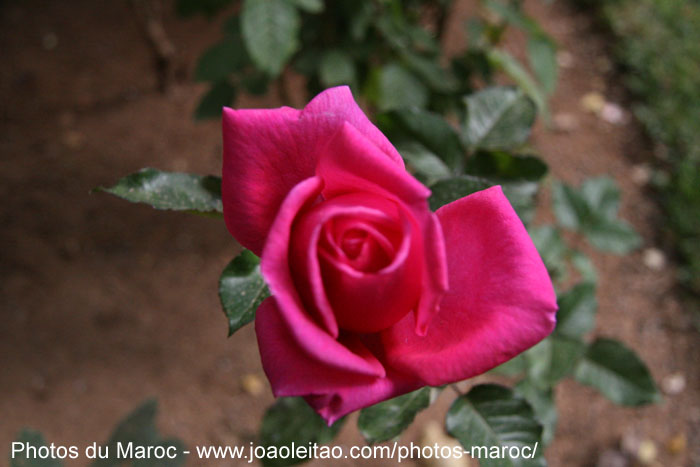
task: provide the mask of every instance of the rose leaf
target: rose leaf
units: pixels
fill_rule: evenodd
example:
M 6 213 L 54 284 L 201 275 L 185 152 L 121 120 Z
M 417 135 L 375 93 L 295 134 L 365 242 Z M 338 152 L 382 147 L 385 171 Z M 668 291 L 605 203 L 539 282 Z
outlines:
M 382 442 L 397 436 L 412 423 L 418 413 L 430 405 L 433 393 L 439 389 L 429 387 L 425 387 L 418 390 L 388 400 L 362 410 L 358 420 L 358 428 L 368 443 Z
M 619 405 L 632 406 L 639 406 L 658 401 L 660 396 L 650 373 L 643 361 L 631 350 L 618 341 L 605 338 L 599 338 L 592 343 L 575 369 L 574 376 L 580 383 L 594 387 L 609 399 Z
M 260 259 L 248 250 L 244 250 L 229 263 L 223 271 L 219 280 L 219 295 L 223 310 L 228 320 L 229 330 L 229 336 L 245 325 L 254 320 L 256 310 L 265 298 L 269 297 L 269 291 L 260 272 Z
M 157 209 L 168 210 L 187 211 L 202 214 L 221 213 L 223 210 L 221 198 L 221 179 L 213 176 L 204 176 L 193 174 L 161 171 L 153 168 L 145 168 L 121 179 L 113 187 L 98 187 L 95 191 L 103 191 L 134 203 L 145 203 Z
M 449 409 L 446 419 L 446 426 L 448 433 L 457 439 L 473 458 L 477 458 L 483 467 L 526 467 L 546 465 L 542 453 L 542 427 L 538 421 L 532 408 L 528 402 L 509 388 L 492 384 L 474 386 L 468 393 L 457 398 Z M 526 455 L 533 454 L 534 458 L 517 457 L 509 455 L 509 451 L 519 450 L 522 454 L 524 448 Z M 491 456 L 496 450 L 506 455 Z M 488 452 L 478 452 L 484 448 Z

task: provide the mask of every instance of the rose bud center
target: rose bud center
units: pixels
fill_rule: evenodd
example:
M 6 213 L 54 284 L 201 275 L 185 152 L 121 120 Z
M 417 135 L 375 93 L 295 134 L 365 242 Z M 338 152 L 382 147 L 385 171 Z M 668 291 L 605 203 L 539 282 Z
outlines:
M 319 203 L 300 214 L 294 227 L 290 263 L 305 308 L 314 311 L 317 319 L 333 333 L 339 329 L 362 333 L 378 332 L 396 323 L 415 307 L 419 297 L 422 260 L 420 237 L 410 215 L 396 202 L 371 193 L 356 193 L 339 196 Z

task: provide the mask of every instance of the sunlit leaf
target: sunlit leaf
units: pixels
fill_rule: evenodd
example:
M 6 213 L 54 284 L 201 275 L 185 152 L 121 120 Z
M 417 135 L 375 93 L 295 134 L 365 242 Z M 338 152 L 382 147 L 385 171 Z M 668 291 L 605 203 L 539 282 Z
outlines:
M 471 148 L 478 149 L 507 149 L 522 144 L 529 137 L 536 114 L 534 103 L 518 89 L 506 87 L 492 87 L 466 97 L 467 116 L 463 130 L 464 139 Z
M 97 188 L 97 190 L 106 192 L 135 203 L 145 203 L 157 209 L 195 212 L 200 213 L 221 213 L 223 210 L 221 198 L 221 179 L 217 177 L 175 172 L 168 172 L 150 168 L 146 168 L 120 179 L 114 186 Z

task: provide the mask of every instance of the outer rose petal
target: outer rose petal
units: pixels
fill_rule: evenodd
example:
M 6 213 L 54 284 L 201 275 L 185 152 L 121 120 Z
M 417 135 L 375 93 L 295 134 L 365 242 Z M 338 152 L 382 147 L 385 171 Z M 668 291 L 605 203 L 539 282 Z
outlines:
M 308 321 L 305 327 L 305 338 L 310 341 L 316 339 L 321 340 L 315 345 L 323 345 L 331 358 L 335 360 L 331 363 L 320 360 L 309 352 L 291 331 L 285 321 L 274 297 L 269 297 L 259 307 L 256 314 L 255 326 L 263 367 L 275 396 L 306 396 L 312 394 L 332 394 L 360 385 L 370 385 L 384 378 L 385 372 L 375 358 L 357 337 L 343 336 L 337 341 L 328 337 L 323 330 Z M 357 368 L 363 366 L 367 368 Z
M 446 245 L 450 288 L 443 298 L 440 311 L 434 318 L 427 335 L 421 337 L 414 334 L 412 316 L 408 316 L 381 335 L 388 365 L 401 371 L 419 376 L 429 385 L 439 385 L 475 376 L 504 362 L 537 343 L 551 332 L 555 326 L 556 297 L 545 267 L 524 227 L 499 187 L 493 187 L 461 199 L 442 207 L 436 213 L 442 225 Z
M 438 307 L 438 303 L 447 287 L 447 280 L 445 258 L 445 249 L 439 221 L 429 209 L 427 202 L 430 191 L 401 167 L 389 162 L 378 148 L 351 125 L 345 124 L 330 143 L 320 157 L 317 173 L 324 181 L 323 195 L 328 198 L 342 194 L 360 191 L 372 192 L 395 200 L 405 206 L 411 213 L 421 237 L 414 240 L 416 245 L 421 247 L 423 259 L 422 293 L 416 312 L 416 333 L 424 335 Z
M 401 157 L 387 139 L 367 118 L 354 101 L 348 87 L 339 87 L 327 90 L 317 96 L 301 111 L 285 107 L 277 109 L 261 110 L 252 109 L 236 110 L 224 107 L 223 118 L 223 134 L 224 142 L 222 195 L 226 224 L 233 236 L 245 247 L 260 255 L 270 227 L 287 193 L 299 182 L 314 175 L 320 152 L 341 126 L 347 122 L 376 145 L 387 159 L 399 167 L 404 167 Z

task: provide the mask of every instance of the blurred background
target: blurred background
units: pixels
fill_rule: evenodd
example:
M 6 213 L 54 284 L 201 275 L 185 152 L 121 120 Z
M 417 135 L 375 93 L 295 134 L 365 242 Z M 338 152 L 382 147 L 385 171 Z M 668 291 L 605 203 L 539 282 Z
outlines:
M 240 250 L 221 220 L 157 211 L 90 191 L 143 167 L 218 175 L 221 163 L 220 121 L 192 119 L 208 86 L 192 79 L 201 54 L 220 39 L 222 24 L 238 6 L 228 6 L 223 15 L 182 17 L 171 2 L 160 2 L 144 16 L 143 1 L 0 1 L 0 188 L 2 195 L 0 246 L 0 457 L 7 458 L 10 443 L 25 426 L 42 431 L 49 443 L 81 446 L 106 440 L 116 422 L 149 396 L 159 400 L 159 430 L 188 444 L 242 445 L 255 440 L 261 417 L 272 398 L 260 366 L 253 328 L 248 326 L 229 339 L 217 296 L 217 278 L 229 259 Z M 546 454 L 552 466 L 700 465 L 700 349 L 693 321 L 698 304 L 692 297 L 697 265 L 697 159 L 679 157 L 700 133 L 694 112 L 700 108 L 698 61 L 679 65 L 647 61 L 651 57 L 680 49 L 699 58 L 696 29 L 673 35 L 667 27 L 680 17 L 699 18 L 696 1 L 674 10 L 665 2 L 638 2 L 645 10 L 561 1 L 549 3 L 531 0 L 523 8 L 556 40 L 560 82 L 549 100 L 552 124 L 537 124 L 532 141 L 555 177 L 576 185 L 589 176 L 609 175 L 622 189 L 621 215 L 643 236 L 642 248 L 626 256 L 603 255 L 581 244 L 599 270 L 597 334 L 620 338 L 644 359 L 664 394 L 663 402 L 640 409 L 619 408 L 590 389 L 566 380 L 555 395 L 560 414 L 556 437 Z M 270 86 L 262 96 L 239 91 L 234 104 L 240 107 L 275 107 L 286 101 L 301 107 L 309 98 L 301 76 L 286 68 L 282 86 Z M 459 0 L 450 6 L 441 47 L 454 56 L 465 49 L 464 21 L 475 12 L 475 2 Z M 422 413 L 401 442 L 420 442 L 442 418 L 450 401 L 446 398 Z M 516 32 L 505 36 L 503 46 L 518 58 L 524 54 L 522 36 Z M 652 99 L 657 88 L 684 98 L 670 110 Z M 350 422 L 336 442 L 347 445 L 364 443 Z M 638 71 L 639 63 L 669 76 Z M 672 128 L 664 127 L 669 112 L 678 119 Z M 647 25 L 648 18 L 662 18 L 666 23 Z M 544 208 L 537 217 L 545 220 L 553 216 Z M 664 15 L 649 15 L 658 6 Z M 650 454 L 640 457 L 640 445 Z M 664 87 L 652 86 L 657 77 Z M 549 204 L 546 190 L 541 204 Z

